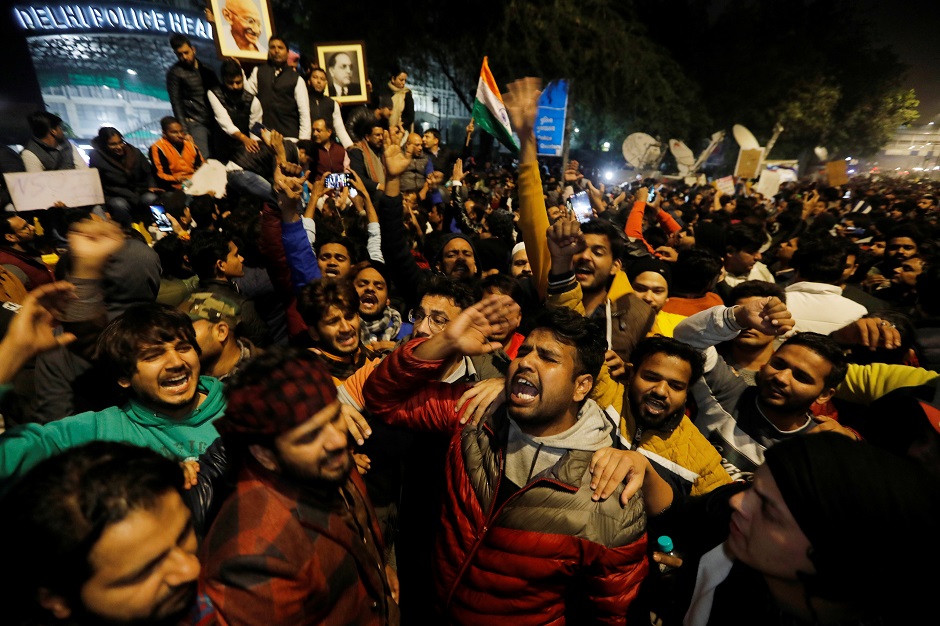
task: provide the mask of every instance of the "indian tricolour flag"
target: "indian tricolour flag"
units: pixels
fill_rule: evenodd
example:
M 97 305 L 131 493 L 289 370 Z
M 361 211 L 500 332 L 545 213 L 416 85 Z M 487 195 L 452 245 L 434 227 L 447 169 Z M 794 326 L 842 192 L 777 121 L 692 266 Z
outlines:
M 508 115 L 495 80 L 488 66 L 488 59 L 484 57 L 479 81 L 472 112 L 472 116 L 476 125 L 492 135 L 501 143 L 513 152 L 517 152 L 519 147 L 513 136 Z

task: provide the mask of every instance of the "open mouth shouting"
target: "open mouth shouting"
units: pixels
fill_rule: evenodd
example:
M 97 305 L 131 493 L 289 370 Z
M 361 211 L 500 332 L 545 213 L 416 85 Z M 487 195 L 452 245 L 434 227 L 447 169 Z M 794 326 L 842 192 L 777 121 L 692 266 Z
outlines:
M 574 267 L 574 271 L 576 278 L 580 280 L 588 278 L 593 277 L 595 270 L 592 263 L 584 261 L 579 263 Z
M 512 383 L 510 389 L 510 402 L 516 406 L 528 406 L 537 402 L 540 395 L 540 390 L 537 385 L 521 375 L 518 375 L 512 379 Z
M 324 274 L 326 277 L 335 278 L 340 276 L 340 269 L 338 265 L 329 265 L 324 269 Z
M 192 372 L 188 369 L 177 373 L 168 373 L 160 379 L 159 384 L 161 390 L 170 395 L 178 395 L 186 393 L 189 389 L 192 378 Z
M 647 395 L 644 399 L 643 403 L 641 406 L 642 410 L 649 416 L 660 417 L 664 415 L 668 407 L 667 403 L 663 400 L 652 396 Z

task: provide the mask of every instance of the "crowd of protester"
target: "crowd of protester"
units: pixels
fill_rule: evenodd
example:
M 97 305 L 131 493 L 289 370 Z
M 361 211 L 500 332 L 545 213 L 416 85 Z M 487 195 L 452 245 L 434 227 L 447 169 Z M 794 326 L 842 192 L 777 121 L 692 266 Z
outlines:
M 106 126 L 94 141 L 91 166 L 99 170 L 106 201 L 99 207 L 55 207 L 28 215 L 9 210 L 0 221 L 0 285 L 3 337 L 0 347 L 0 527 L 15 574 L 0 589 L 5 624 L 582 624 L 882 624 L 921 621 L 939 580 L 931 565 L 940 554 L 935 521 L 940 518 L 940 260 L 935 249 L 940 217 L 937 183 L 867 176 L 834 187 L 820 174 L 785 183 L 769 198 L 743 180 L 726 196 L 715 185 L 657 176 L 608 186 L 574 160 L 563 167 L 537 160 L 534 127 L 540 82 L 530 78 L 510 83 L 504 100 L 521 149 L 503 163 L 472 154 L 472 122 L 461 146 L 443 146 L 438 130 L 416 134 L 402 70 L 364 106 L 340 107 L 326 95 L 327 71 L 311 65 L 289 66 L 286 42 L 272 37 L 268 63 L 249 70 L 227 59 L 217 79 L 179 35 L 170 41 L 179 59 L 166 76 L 174 110 L 148 155 Z M 40 112 L 21 160 L 31 172 L 84 166 L 56 116 Z M 226 194 L 190 194 L 192 177 L 208 158 L 226 165 Z M 581 221 L 569 206 L 575 193 L 587 194 L 592 215 Z M 156 229 L 148 208 L 164 206 L 169 227 Z

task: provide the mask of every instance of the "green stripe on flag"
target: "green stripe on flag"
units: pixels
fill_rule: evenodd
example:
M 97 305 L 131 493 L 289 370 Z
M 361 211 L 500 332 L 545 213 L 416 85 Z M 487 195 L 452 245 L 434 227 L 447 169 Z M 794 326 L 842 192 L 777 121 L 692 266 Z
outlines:
M 504 146 L 514 153 L 518 153 L 519 147 L 514 138 L 507 130 L 500 121 L 495 118 L 492 113 L 481 100 L 475 100 L 472 112 L 472 117 L 476 125 L 495 137 Z

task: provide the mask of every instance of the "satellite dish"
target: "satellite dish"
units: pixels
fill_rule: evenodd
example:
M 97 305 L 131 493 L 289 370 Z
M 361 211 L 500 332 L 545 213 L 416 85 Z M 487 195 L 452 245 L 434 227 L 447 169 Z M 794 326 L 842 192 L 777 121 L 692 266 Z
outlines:
M 827 148 L 823 146 L 818 146 L 814 148 L 814 153 L 820 161 L 827 161 L 829 156 Z
M 659 159 L 662 153 L 660 143 L 653 137 L 645 133 L 637 132 L 629 135 L 623 143 L 622 148 L 623 155 L 626 161 L 636 169 L 642 170 L 652 167 Z
M 675 158 L 677 163 L 679 174 L 683 176 L 690 173 L 695 164 L 695 158 L 693 152 L 685 143 L 680 140 L 674 139 L 669 139 L 669 147 L 671 152 Z
M 742 150 L 751 150 L 760 149 L 761 146 L 753 134 L 744 126 L 736 123 L 733 127 L 733 135 Z

